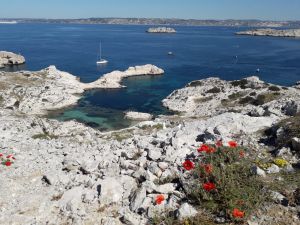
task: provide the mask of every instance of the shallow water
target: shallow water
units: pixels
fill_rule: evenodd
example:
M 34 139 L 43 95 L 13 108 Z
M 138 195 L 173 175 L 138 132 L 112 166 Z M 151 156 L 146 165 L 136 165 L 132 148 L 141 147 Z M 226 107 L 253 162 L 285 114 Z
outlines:
M 58 69 L 69 72 L 80 77 L 83 82 L 90 82 L 95 80 L 103 74 L 115 70 L 124 70 L 131 66 L 150 63 L 163 68 L 166 73 L 162 76 L 150 76 L 129 78 L 123 82 L 128 88 L 117 90 L 103 90 L 87 92 L 78 106 L 56 114 L 55 117 L 62 120 L 76 119 L 104 130 L 127 127 L 131 122 L 123 119 L 123 112 L 129 109 L 157 114 L 166 113 L 165 109 L 161 106 L 161 100 L 175 89 L 182 87 L 190 81 L 213 76 L 217 76 L 227 80 L 237 79 L 254 74 L 258 75 L 265 81 L 283 85 L 291 85 L 300 79 L 300 39 L 267 37 L 235 36 L 234 32 L 249 28 L 215 27 L 176 27 L 178 34 L 152 34 L 144 33 L 148 26 L 102 25 L 49 24 L 22 24 L 10 25 L 0 24 L 0 49 L 21 53 L 27 58 L 27 64 L 17 69 L 39 70 L 50 65 L 56 65 Z M 103 57 L 110 61 L 106 66 L 97 68 L 96 63 L 100 39 L 102 43 Z M 173 56 L 168 55 L 169 50 L 173 52 Z M 255 72 L 259 67 L 260 73 Z

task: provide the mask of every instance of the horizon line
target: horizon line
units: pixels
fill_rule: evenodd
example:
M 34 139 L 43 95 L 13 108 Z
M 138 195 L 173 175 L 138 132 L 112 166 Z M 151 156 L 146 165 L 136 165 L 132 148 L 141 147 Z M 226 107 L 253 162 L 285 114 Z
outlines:
M 189 21 L 187 20 L 204 21 L 210 20 L 215 21 L 254 21 L 273 22 L 296 22 L 300 21 L 300 19 L 292 20 L 282 20 L 262 19 L 216 19 L 208 18 L 204 19 L 184 18 L 169 18 L 149 17 L 95 17 L 75 18 L 44 18 L 32 17 L 34 18 L 26 17 L 16 17 L 18 18 L 12 17 L 6 17 L 4 18 L 0 18 L 2 20 L 30 20 L 28 19 L 35 20 L 79 20 L 98 19 L 152 19 L 171 20 L 184 20 Z

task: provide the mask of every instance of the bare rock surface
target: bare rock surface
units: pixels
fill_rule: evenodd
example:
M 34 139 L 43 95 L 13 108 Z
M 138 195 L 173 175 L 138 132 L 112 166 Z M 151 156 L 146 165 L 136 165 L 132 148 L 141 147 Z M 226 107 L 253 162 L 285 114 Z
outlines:
M 238 32 L 235 34 L 240 35 L 244 35 L 261 36 L 266 36 L 283 37 L 300 37 L 300 29 L 288 29 L 284 30 L 272 29 L 267 28 L 269 29 L 260 29 L 245 31 Z
M 4 51 L 0 51 L 0 68 L 5 66 L 6 65 L 18 65 L 23 64 L 25 63 L 25 59 L 22 55 L 13 53 L 11 52 Z

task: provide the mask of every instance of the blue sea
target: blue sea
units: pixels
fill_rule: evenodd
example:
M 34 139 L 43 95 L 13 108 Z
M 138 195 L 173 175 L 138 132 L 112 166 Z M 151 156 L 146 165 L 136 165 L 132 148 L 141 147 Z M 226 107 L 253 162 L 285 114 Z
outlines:
M 257 75 L 264 81 L 282 85 L 291 85 L 300 79 L 300 39 L 267 37 L 235 36 L 235 32 L 250 28 L 243 27 L 174 27 L 178 32 L 174 34 L 149 34 L 145 32 L 150 26 L 106 25 L 49 24 L 18 24 L 14 25 L 0 24 L 0 50 L 12 51 L 24 55 L 27 61 L 26 65 L 4 69 L 8 70 L 39 70 L 54 64 L 58 69 L 69 72 L 80 77 L 82 82 L 92 82 L 104 74 L 116 70 L 125 70 L 130 66 L 141 65 L 151 63 L 166 70 L 164 76 L 148 76 L 129 78 L 123 82 L 128 88 L 116 90 L 95 90 L 86 92 L 77 106 L 59 111 L 49 116 L 61 120 L 67 120 L 74 119 L 102 130 L 118 129 L 130 126 L 131 122 L 123 119 L 123 112 L 129 110 L 153 113 L 154 115 L 169 113 L 161 104 L 161 100 L 174 90 L 185 86 L 188 82 L 213 76 L 217 76 L 227 80 L 239 79 L 251 75 Z M 105 67 L 97 67 L 96 62 L 99 51 L 99 45 L 102 41 L 102 56 L 110 62 Z M 175 55 L 167 55 L 171 50 Z

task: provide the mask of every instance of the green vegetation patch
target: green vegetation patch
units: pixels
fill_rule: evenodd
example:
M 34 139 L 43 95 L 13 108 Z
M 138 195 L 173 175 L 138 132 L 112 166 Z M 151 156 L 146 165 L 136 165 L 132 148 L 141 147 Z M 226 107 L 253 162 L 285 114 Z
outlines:
M 267 88 L 271 91 L 273 91 L 277 92 L 281 90 L 278 86 L 271 86 Z
M 249 82 L 245 79 L 241 79 L 243 80 L 239 80 L 230 82 L 230 84 L 234 86 L 234 87 L 238 87 L 238 86 L 243 89 L 244 89 L 248 88 L 246 86 L 248 83 Z
M 31 137 L 34 139 L 40 139 L 47 140 L 56 139 L 60 136 L 53 135 L 46 133 L 42 133 L 34 135 Z
M 214 87 L 210 89 L 205 93 L 211 93 L 215 94 L 216 93 L 220 93 L 221 91 L 221 89 L 217 87 Z
M 291 117 L 288 118 L 281 121 L 277 124 L 276 123 L 276 127 L 282 127 L 283 130 L 281 138 L 275 143 L 276 147 L 280 147 L 289 146 L 291 147 L 292 143 L 292 138 L 296 137 L 299 138 L 300 138 L 300 114 L 296 114 L 295 116 Z M 270 130 L 267 130 L 266 132 L 267 136 L 270 132 Z
M 201 86 L 204 84 L 200 81 L 193 81 L 186 86 L 187 87 L 196 87 Z
M 267 93 L 259 94 L 253 103 L 253 105 L 259 106 L 277 99 L 279 98 L 280 94 L 279 92 L 274 92 L 270 93 Z
M 200 104 L 200 103 L 204 103 L 209 101 L 213 99 L 213 96 L 208 96 L 210 97 L 199 97 L 194 99 L 194 102 Z

